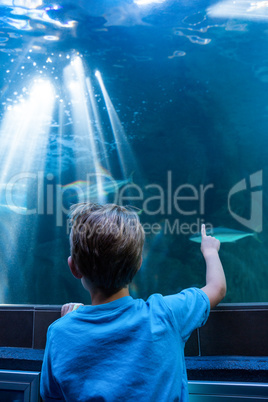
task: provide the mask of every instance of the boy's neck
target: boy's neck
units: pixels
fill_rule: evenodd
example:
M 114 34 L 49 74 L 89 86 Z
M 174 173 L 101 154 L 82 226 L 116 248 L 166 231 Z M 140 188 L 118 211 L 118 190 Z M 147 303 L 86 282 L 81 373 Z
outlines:
M 126 288 L 122 288 L 121 290 L 114 294 L 108 297 L 103 294 L 100 290 L 96 289 L 93 290 L 93 289 L 90 290 L 91 298 L 92 305 L 98 305 L 108 303 L 129 295 L 129 289 L 128 287 Z

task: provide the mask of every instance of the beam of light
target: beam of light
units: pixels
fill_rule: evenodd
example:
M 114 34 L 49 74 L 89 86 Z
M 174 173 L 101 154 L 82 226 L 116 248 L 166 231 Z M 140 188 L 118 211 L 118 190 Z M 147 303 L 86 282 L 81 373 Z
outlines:
M 1 245 L 1 254 L 0 252 L 1 260 L 1 272 L 0 279 L 1 277 L 0 296 L 0 303 L 2 304 L 7 302 L 8 298 L 8 269 L 4 269 L 3 263 L 2 262 L 5 256 L 10 256 L 11 250 L 16 250 L 17 245 L 17 241 L 14 239 L 13 228 L 11 224 L 7 215 L 3 213 L 4 214 L 0 214 L 1 222 L 1 235 L 4 240 Z M 8 265 L 5 266 L 8 267 Z
M 86 160 L 81 167 L 82 161 L 77 160 L 76 164 L 79 171 L 88 174 L 94 174 L 97 186 L 97 200 L 88 199 L 91 201 L 105 202 L 106 196 L 103 187 L 103 175 L 99 173 L 100 160 L 99 159 L 99 150 L 97 146 L 95 135 L 94 118 L 91 104 L 88 100 L 86 94 L 87 90 L 86 85 L 86 79 L 83 65 L 80 57 L 74 57 L 69 66 L 64 69 L 64 79 L 66 84 L 69 83 L 69 88 L 71 96 L 72 109 L 73 113 L 74 131 L 77 145 L 80 145 L 80 150 L 79 155 L 81 158 L 81 151 L 88 150 L 87 162 Z M 89 194 L 88 193 L 90 199 L 90 192 Z
M 6 202 L 9 205 L 11 210 L 18 213 L 27 214 L 28 198 L 31 192 L 29 176 L 32 172 L 44 169 L 47 153 L 48 136 L 52 119 L 52 114 L 54 103 L 54 91 L 52 86 L 49 81 L 36 80 L 33 85 L 28 99 L 23 102 L 8 109 L 5 115 L 0 129 L 1 141 L 1 166 L 0 183 L 3 185 L 9 183 L 5 190 L 0 192 L 1 209 Z M 17 174 L 21 174 L 19 180 L 17 180 Z M 12 195 L 7 194 L 12 193 Z
M 39 169 L 43 168 L 46 155 L 46 149 L 52 116 L 55 96 L 54 95 L 54 90 L 50 82 L 36 79 L 30 91 L 29 99 L 15 106 L 11 106 L 5 115 L 3 121 L 1 128 L 1 141 L 2 167 L 0 177 L 0 183 L 4 182 L 12 175 L 17 174 L 16 169 L 19 168 L 21 172 L 28 172 L 33 170 L 33 166 L 36 170 L 36 162 Z
M 13 81 L 15 79 L 16 81 L 17 74 L 27 56 L 27 54 L 31 48 L 33 43 L 33 40 L 31 40 L 28 45 L 23 48 L 23 50 L 18 58 L 17 58 L 15 66 L 13 66 L 11 73 L 10 71 L 9 79 L 9 83 Z M 8 84 L 1 90 L 0 99 L 4 98 L 4 96 L 9 88 L 9 84 Z
M 248 0 L 235 0 L 237 1 L 229 0 L 225 0 L 227 1 L 222 1 L 212 6 L 207 9 L 208 15 L 212 17 L 223 18 L 227 18 L 249 20 L 268 20 L 268 1 L 255 1 L 255 2 Z
M 62 102 L 60 102 L 59 107 L 59 125 L 58 129 L 59 145 L 59 155 L 58 159 L 59 167 L 58 172 L 59 170 L 59 183 L 61 183 L 62 162 L 62 146 L 63 128 L 63 115 L 64 111 L 63 108 L 64 106 Z
M 122 172 L 125 178 L 129 169 L 136 170 L 138 166 L 127 139 L 122 125 L 115 109 L 113 105 L 106 89 L 100 73 L 99 71 L 96 71 L 95 75 L 99 83 L 105 103 L 106 107 L 109 117 L 112 130 L 117 147 L 117 150 Z M 127 161 L 128 168 L 127 170 L 126 162 Z
M 0 302 L 5 303 L 9 297 L 9 279 L 12 283 L 16 276 L 16 283 L 24 283 L 27 255 L 21 256 L 21 268 L 18 272 L 15 268 L 18 259 L 14 255 L 14 250 L 19 253 L 18 244 L 27 245 L 30 255 L 36 239 L 38 215 L 31 210 L 37 206 L 37 187 L 36 176 L 38 171 L 43 171 L 46 163 L 48 138 L 55 99 L 54 88 L 50 82 L 36 79 L 29 90 L 29 96 L 13 106 L 8 107 L 3 118 L 0 129 L 0 203 L 1 235 L 5 240 L 5 246 L 1 256 L 1 282 L 7 281 L 4 293 L 0 295 Z M 5 277 L 5 272 L 8 272 L 8 277 Z M 31 229 L 27 231 L 27 224 Z M 5 230 L 9 226 L 9 231 Z M 23 250 L 27 248 L 22 246 Z
M 111 167 L 109 161 L 107 151 L 105 145 L 105 141 L 103 131 L 102 129 L 100 117 L 98 112 L 96 99 L 94 95 L 94 92 L 93 87 L 91 81 L 89 77 L 87 77 L 86 80 L 86 84 L 90 100 L 91 108 L 92 106 L 93 117 L 95 122 L 97 134 L 98 134 L 101 140 L 99 144 L 100 144 L 101 152 L 104 156 L 104 162 L 102 162 L 102 165 L 105 164 L 108 171 L 111 171 Z

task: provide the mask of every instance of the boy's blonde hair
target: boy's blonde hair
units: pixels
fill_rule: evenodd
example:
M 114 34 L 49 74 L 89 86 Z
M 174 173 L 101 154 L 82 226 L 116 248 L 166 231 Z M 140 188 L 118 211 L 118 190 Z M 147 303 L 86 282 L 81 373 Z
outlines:
M 71 207 L 70 215 L 72 228 L 70 235 L 71 256 L 74 262 L 84 276 L 90 280 L 95 287 L 100 289 L 108 295 L 115 293 L 130 283 L 138 270 L 140 266 L 144 241 L 144 231 L 136 212 L 114 204 L 109 204 L 103 205 L 88 203 L 81 203 Z

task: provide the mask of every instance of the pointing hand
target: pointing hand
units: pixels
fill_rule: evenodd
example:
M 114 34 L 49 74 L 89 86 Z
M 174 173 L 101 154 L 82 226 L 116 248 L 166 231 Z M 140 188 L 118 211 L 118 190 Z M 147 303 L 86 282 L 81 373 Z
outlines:
M 214 237 L 210 236 L 207 236 L 206 233 L 205 224 L 202 224 L 201 229 L 202 242 L 201 243 L 201 251 L 203 254 L 203 255 L 215 252 L 218 252 L 220 248 L 220 241 Z

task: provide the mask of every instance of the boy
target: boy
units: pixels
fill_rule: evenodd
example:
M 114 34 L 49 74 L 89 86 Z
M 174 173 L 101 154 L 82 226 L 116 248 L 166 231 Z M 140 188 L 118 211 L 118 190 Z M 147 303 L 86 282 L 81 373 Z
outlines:
M 137 402 L 160 401 L 188 401 L 187 378 L 184 355 L 184 346 L 192 331 L 206 322 L 210 309 L 220 302 L 226 293 L 225 277 L 218 253 L 220 242 L 211 236 L 206 236 L 205 225 L 202 225 L 202 240 L 201 249 L 206 262 L 206 285 L 202 289 L 192 288 L 187 289 L 178 294 L 164 297 L 159 294 L 152 295 L 146 302 L 141 299 L 134 300 L 129 294 L 128 286 L 141 266 L 144 232 L 136 213 L 114 204 L 101 205 L 84 203 L 74 207 L 72 211 L 72 228 L 70 236 L 71 252 L 68 262 L 72 274 L 81 281 L 85 289 L 90 292 L 92 305 L 80 307 L 56 321 L 48 328 L 47 341 L 41 377 L 41 395 L 44 401 L 133 401 Z M 74 308 L 74 303 L 63 306 L 63 315 Z

